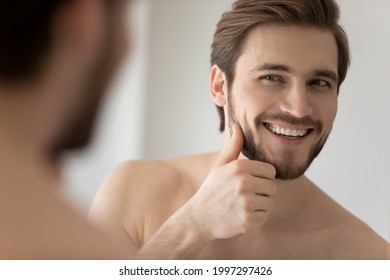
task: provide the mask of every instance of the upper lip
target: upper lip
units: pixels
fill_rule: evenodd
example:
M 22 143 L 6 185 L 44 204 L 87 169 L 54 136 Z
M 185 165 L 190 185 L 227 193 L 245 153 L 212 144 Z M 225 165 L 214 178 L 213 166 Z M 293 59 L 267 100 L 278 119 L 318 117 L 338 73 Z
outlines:
M 293 130 L 313 130 L 316 129 L 312 126 L 294 125 L 289 124 L 285 123 L 277 122 L 264 122 L 264 124 L 269 126 L 276 127 L 274 126 L 281 128 Z

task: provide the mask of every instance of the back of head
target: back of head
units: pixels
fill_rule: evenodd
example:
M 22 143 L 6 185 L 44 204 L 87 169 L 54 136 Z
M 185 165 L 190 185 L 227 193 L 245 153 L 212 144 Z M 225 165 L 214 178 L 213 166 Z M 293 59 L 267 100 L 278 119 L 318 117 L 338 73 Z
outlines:
M 52 158 L 56 158 L 65 151 L 83 148 L 88 144 L 92 134 L 97 114 L 103 97 L 114 74 L 127 51 L 127 32 L 125 19 L 130 1 L 112 0 L 35 0 L 31 1 L 17 0 L 0 0 L 0 102 L 5 107 L 10 109 L 10 113 L 22 116 L 32 122 L 27 113 L 35 110 L 46 114 L 38 119 L 38 114 L 34 114 L 35 127 L 40 127 L 41 131 L 33 133 L 42 135 L 40 141 L 46 144 L 45 152 Z M 25 105 L 31 110 L 25 110 Z M 13 106 L 8 106 L 12 102 Z
M 211 49 L 211 65 L 217 65 L 225 73 L 229 90 L 234 82 L 236 63 L 241 54 L 243 45 L 251 30 L 260 25 L 272 24 L 283 25 L 294 25 L 306 27 L 314 27 L 331 31 L 335 38 L 338 50 L 338 65 L 339 87 L 345 79 L 350 59 L 348 41 L 345 32 L 339 24 L 339 9 L 337 3 L 333 0 L 239 0 L 234 2 L 231 9 L 223 14 L 217 25 Z M 217 107 L 220 118 L 220 131 L 224 131 L 225 123 L 224 112 L 223 107 Z
M 0 0 L 0 81 L 17 81 L 32 78 L 38 71 L 50 46 L 51 23 L 55 13 L 59 6 L 65 2 L 65 0 L 36 0 L 32 1 L 12 0 Z

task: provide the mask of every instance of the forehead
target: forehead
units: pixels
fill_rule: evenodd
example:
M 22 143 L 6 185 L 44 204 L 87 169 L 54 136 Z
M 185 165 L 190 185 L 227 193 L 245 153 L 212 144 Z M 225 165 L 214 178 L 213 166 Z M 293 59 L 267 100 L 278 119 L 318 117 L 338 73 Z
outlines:
M 338 65 L 338 54 L 336 41 L 331 31 L 314 27 L 289 26 L 271 25 L 263 25 L 255 28 L 249 33 L 243 46 L 242 53 L 237 62 L 236 70 L 254 67 L 266 63 L 285 65 L 295 71 L 313 71 L 313 69 L 326 69 L 337 73 Z

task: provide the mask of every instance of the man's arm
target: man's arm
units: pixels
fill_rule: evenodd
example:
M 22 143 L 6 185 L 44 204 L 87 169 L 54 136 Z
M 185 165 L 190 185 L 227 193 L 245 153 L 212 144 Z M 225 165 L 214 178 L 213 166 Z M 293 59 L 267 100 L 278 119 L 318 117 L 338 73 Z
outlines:
M 102 219 L 106 221 L 104 227 L 109 228 L 116 233 L 117 238 L 126 239 L 122 229 L 119 225 L 129 222 L 133 225 L 127 227 L 129 250 L 138 252 L 139 258 L 172 259 L 194 258 L 206 243 L 215 239 L 226 239 L 248 231 L 252 228 L 261 224 L 266 220 L 273 206 L 272 196 L 276 190 L 274 179 L 276 170 L 271 165 L 255 161 L 238 159 L 243 146 L 243 136 L 239 127 L 235 125 L 233 136 L 226 142 L 222 152 L 213 169 L 194 196 L 168 218 L 154 234 L 145 242 L 137 234 L 145 224 L 140 214 L 132 221 L 122 221 L 123 213 L 136 213 L 144 206 L 128 205 L 132 203 L 139 204 L 148 199 L 139 194 L 146 190 L 149 195 L 155 194 L 147 186 L 140 184 L 143 188 L 139 190 L 137 201 L 134 197 L 138 195 L 135 191 L 133 197 L 123 204 L 123 197 L 130 197 L 120 195 L 121 191 L 116 191 L 116 197 L 109 194 L 115 192 L 108 183 L 106 189 L 107 195 L 99 194 L 91 211 L 91 218 L 101 223 Z M 175 195 L 172 193 L 171 200 L 165 201 L 161 198 L 162 203 L 174 203 Z M 146 172 L 142 176 L 154 176 Z M 137 182 L 133 181 L 131 185 L 136 186 Z M 126 182 L 118 182 L 122 185 L 126 185 Z M 162 186 L 158 191 L 165 190 Z M 121 203 L 115 203 L 121 199 Z M 151 215 L 157 215 L 157 212 Z

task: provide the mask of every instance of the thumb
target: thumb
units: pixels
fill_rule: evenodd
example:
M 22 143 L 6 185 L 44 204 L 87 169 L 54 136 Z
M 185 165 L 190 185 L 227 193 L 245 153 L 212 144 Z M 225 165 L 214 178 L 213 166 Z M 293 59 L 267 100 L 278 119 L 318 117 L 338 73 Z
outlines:
M 239 156 L 242 150 L 244 142 L 244 137 L 240 126 L 236 123 L 235 122 L 232 126 L 232 135 L 227 135 L 225 138 L 223 147 L 221 153 L 216 162 L 214 166 L 215 167 L 216 167 L 229 163 L 234 160 L 236 160 Z

